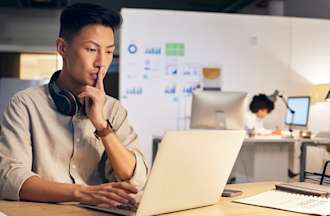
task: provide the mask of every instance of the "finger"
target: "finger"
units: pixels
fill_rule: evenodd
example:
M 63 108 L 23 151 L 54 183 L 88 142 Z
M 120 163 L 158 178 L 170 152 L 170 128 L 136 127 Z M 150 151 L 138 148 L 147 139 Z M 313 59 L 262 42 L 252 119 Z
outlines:
M 120 202 L 116 202 L 118 201 L 111 199 L 106 198 L 108 197 L 97 195 L 99 194 L 93 194 L 92 196 L 97 200 L 97 204 L 105 204 L 111 206 L 109 207 L 114 207 L 124 204 Z
M 86 94 L 84 93 L 80 93 L 77 97 L 80 103 L 83 104 L 84 102 L 84 101 Z
M 127 182 L 115 182 L 114 184 L 113 182 L 113 187 L 115 188 L 119 188 L 124 190 L 130 193 L 134 193 L 134 194 L 138 192 L 138 189 L 133 185 Z
M 133 194 L 131 192 L 120 188 L 118 188 L 111 186 L 106 186 L 101 189 L 97 191 L 105 191 L 107 193 L 115 193 L 125 199 L 132 201 L 134 201 L 134 198 L 129 194 Z
M 124 204 L 113 199 L 110 199 L 105 196 L 100 195 L 98 192 L 99 191 L 85 191 L 81 193 L 84 194 L 84 198 L 86 198 L 81 201 L 83 203 L 95 205 L 104 204 L 111 206 L 109 207 L 113 207 Z
M 111 184 L 105 184 L 94 186 L 94 187 L 89 189 L 86 193 L 97 194 L 108 197 L 108 198 L 117 200 L 117 201 L 125 203 L 135 204 L 136 202 L 134 198 L 127 191 L 120 188 L 113 188 L 112 185 L 114 183 L 109 183 Z
M 88 114 L 89 113 L 90 103 L 91 103 L 88 97 L 85 97 L 84 100 L 84 105 L 85 107 L 84 108 L 86 113 Z
M 97 204 L 91 195 L 90 195 L 85 192 L 81 192 L 79 195 L 79 199 L 80 203 L 90 204 L 94 205 Z
M 98 195 L 108 198 L 109 200 L 113 200 L 120 203 L 125 204 L 131 203 L 130 202 L 129 197 L 120 196 L 120 195 L 115 192 L 103 191 L 99 191 L 95 193 L 99 194 Z
M 80 204 L 81 203 L 95 205 L 101 202 L 100 201 L 100 200 L 95 198 L 92 194 L 96 192 L 88 191 L 81 191 L 79 197 Z
M 87 109 L 90 105 L 91 102 L 93 102 L 88 99 L 90 98 L 87 93 L 82 93 L 77 96 L 78 98 L 78 100 L 80 103 L 81 104 L 86 107 L 84 108 Z
M 136 200 L 126 191 L 122 189 L 116 188 L 109 188 L 111 189 L 107 189 L 107 191 L 116 193 L 119 196 L 129 201 L 129 203 L 134 203 L 132 204 L 136 203 Z
M 100 96 L 105 94 L 104 89 L 101 90 L 96 87 L 88 86 L 86 86 L 85 90 L 82 92 L 87 92 L 96 96 L 96 97 L 100 97 Z M 103 81 L 101 81 L 102 83 L 102 87 L 103 85 Z
M 133 184 L 126 182 L 115 182 L 113 185 L 114 188 L 117 188 L 122 189 L 130 193 L 132 193 L 136 194 L 138 191 L 138 189 Z
M 85 86 L 78 95 L 84 92 L 87 92 L 93 94 L 98 94 L 101 92 L 95 87 L 89 86 Z
M 87 90 L 83 92 L 81 92 L 78 96 L 79 101 L 80 101 L 87 97 L 93 100 L 94 101 L 98 99 L 99 98 L 97 92 L 94 91 L 89 89 L 90 90 Z
M 103 81 L 104 77 L 103 72 L 102 74 L 101 69 L 98 73 L 96 85 L 96 89 L 97 88 L 103 91 L 104 91 Z

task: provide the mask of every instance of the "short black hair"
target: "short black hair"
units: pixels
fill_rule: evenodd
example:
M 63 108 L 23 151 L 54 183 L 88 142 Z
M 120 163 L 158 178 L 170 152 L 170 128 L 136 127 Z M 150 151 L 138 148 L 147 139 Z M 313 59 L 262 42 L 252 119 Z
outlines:
M 88 25 L 95 24 L 100 24 L 109 27 L 114 31 L 119 28 L 122 22 L 122 17 L 118 12 L 110 10 L 99 5 L 87 3 L 79 3 L 68 6 L 64 9 L 61 14 L 60 19 L 60 28 L 59 37 L 61 37 L 68 41 L 72 40 L 74 36 L 78 34 L 82 28 Z
M 260 95 L 255 95 L 252 100 L 249 106 L 249 108 L 252 113 L 256 113 L 261 109 L 267 109 L 269 114 L 274 108 L 274 102 L 269 99 L 265 94 L 258 94 Z

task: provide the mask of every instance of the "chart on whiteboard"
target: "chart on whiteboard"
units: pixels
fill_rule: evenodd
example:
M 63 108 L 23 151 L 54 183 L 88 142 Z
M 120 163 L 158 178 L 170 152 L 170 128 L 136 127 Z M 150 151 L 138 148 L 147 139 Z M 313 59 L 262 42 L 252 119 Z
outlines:
M 186 44 L 178 42 L 169 42 L 150 44 L 138 43 L 133 40 L 126 45 L 127 55 L 124 73 L 121 73 L 120 94 L 121 101 L 125 107 L 129 107 L 130 118 L 133 117 L 133 125 L 144 129 L 140 134 L 141 138 L 147 142 L 151 142 L 153 136 L 161 136 L 166 130 L 175 130 L 188 129 L 190 122 L 191 96 L 193 90 L 201 85 L 201 75 L 202 65 L 185 61 Z M 147 130 L 149 134 L 144 135 Z

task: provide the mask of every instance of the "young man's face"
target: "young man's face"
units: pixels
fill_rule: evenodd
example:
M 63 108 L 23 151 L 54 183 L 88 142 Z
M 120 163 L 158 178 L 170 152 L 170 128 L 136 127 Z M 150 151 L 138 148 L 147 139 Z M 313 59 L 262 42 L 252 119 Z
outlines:
M 66 72 L 66 76 L 75 87 L 79 87 L 87 85 L 94 86 L 96 82 L 99 71 L 102 79 L 113 59 L 114 43 L 114 34 L 112 28 L 101 25 L 96 24 L 86 26 L 76 35 L 74 37 L 70 42 L 66 42 L 66 49 L 63 56 L 64 58 L 64 64 L 63 68 Z

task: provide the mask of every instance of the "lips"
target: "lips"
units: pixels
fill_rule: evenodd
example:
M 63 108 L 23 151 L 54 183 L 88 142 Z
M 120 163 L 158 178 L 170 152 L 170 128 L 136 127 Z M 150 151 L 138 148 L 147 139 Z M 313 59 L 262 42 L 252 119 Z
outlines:
M 91 74 L 91 78 L 95 80 L 96 80 L 98 76 L 95 72 L 95 74 Z

